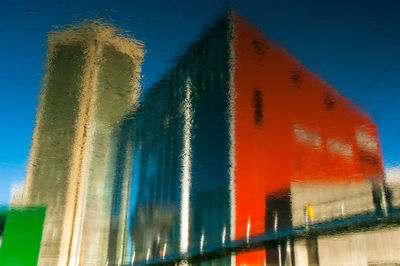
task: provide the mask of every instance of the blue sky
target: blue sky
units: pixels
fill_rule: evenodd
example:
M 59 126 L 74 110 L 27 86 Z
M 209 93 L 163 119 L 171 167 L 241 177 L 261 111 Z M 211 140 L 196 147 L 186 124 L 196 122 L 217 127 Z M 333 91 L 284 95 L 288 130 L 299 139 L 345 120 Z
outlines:
M 397 16 L 400 12 L 400 1 L 374 1 L 370 0 L 360 1 L 288 1 L 254 0 L 238 1 L 200 0 L 184 1 L 180 0 L 114 1 L 93 1 L 45 0 L 39 1 L 3 0 L 0 9 L 0 86 L 1 94 L 0 119 L 0 205 L 8 203 L 11 184 L 24 179 L 25 170 L 35 119 L 38 95 L 40 88 L 46 45 L 46 34 L 56 26 L 66 25 L 83 18 L 105 18 L 119 27 L 129 31 L 137 38 L 145 42 L 147 52 L 143 66 L 144 86 L 148 88 L 170 65 L 169 60 L 199 34 L 203 26 L 211 23 L 222 6 L 234 5 L 238 11 L 260 27 L 269 37 L 286 46 L 291 53 L 333 85 L 344 95 L 350 98 L 370 114 L 378 125 L 383 149 L 385 165 L 390 168 L 400 164 L 400 94 L 398 78 L 400 78 L 400 21 Z

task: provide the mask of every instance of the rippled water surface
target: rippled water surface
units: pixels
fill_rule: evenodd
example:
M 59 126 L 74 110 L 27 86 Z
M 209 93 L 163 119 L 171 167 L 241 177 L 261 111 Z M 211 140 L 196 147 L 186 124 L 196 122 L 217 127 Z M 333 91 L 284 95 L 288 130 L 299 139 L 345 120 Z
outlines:
M 251 1 L 221 2 L 148 1 L 86 2 L 43 2 L 39 4 L 24 2 L 6 2 L 0 14 L 3 39 L 0 64 L 3 96 L 0 178 L 0 265 L 280 265 L 400 265 L 400 126 L 400 96 L 397 79 L 400 74 L 400 23 L 397 17 L 400 6 L 396 1 L 329 2 L 289 1 L 279 3 Z

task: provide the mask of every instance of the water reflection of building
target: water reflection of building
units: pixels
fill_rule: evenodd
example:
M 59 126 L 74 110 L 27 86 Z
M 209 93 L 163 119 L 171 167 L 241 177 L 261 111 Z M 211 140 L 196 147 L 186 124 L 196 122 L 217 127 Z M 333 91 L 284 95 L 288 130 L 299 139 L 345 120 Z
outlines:
M 367 213 L 382 215 L 388 207 L 384 193 L 384 176 L 380 146 L 376 126 L 367 115 L 320 78 L 308 70 L 283 49 L 263 37 L 262 33 L 242 23 L 238 23 L 236 27 L 237 36 L 235 59 L 237 66 L 235 73 L 236 105 L 235 145 L 236 165 L 235 173 L 236 207 L 236 237 L 247 237 L 292 227 L 308 226 L 313 223 L 320 223 Z M 236 257 L 236 263 L 260 264 L 264 261 L 270 265 L 290 263 L 301 264 L 298 258 L 308 258 L 308 265 L 320 264 L 325 266 L 328 261 L 334 261 L 334 255 L 327 257 L 326 252 L 337 244 L 328 240 L 335 238 L 310 238 L 302 244 L 306 252 L 300 253 L 299 242 L 287 241 L 275 248 L 244 253 Z M 374 238 L 365 237 L 366 244 L 373 246 Z M 251 100 L 253 109 L 249 108 Z
M 367 213 L 383 215 L 387 207 L 380 147 L 376 126 L 366 114 L 319 77 L 306 68 L 283 48 L 267 38 L 255 27 L 236 14 L 228 13 L 209 28 L 176 59 L 176 65 L 170 70 L 148 91 L 139 109 L 127 117 L 119 133 L 121 138 L 117 184 L 130 181 L 129 225 L 124 228 L 115 221 L 115 227 L 127 240 L 118 242 L 115 260 L 125 262 L 158 262 L 163 259 L 183 257 L 233 245 L 236 241 L 250 243 L 254 237 L 294 227 L 305 227 L 317 223 Z M 309 239 L 302 242 L 286 241 L 273 248 L 242 252 L 224 257 L 217 263 L 239 265 L 286 265 L 284 261 L 301 265 L 301 257 L 311 265 L 321 263 L 324 258 L 315 254 L 329 249 L 329 238 Z M 115 186 L 114 209 L 117 214 L 125 211 L 117 204 L 129 193 L 126 188 Z
M 51 33 L 49 37 L 46 76 L 37 117 L 23 197 L 25 205 L 43 205 L 47 208 L 39 261 L 39 265 L 105 265 L 107 252 L 111 211 L 112 186 L 111 167 L 114 156 L 112 146 L 111 131 L 136 101 L 139 76 L 143 54 L 142 44 L 133 39 L 127 38 L 108 25 L 98 22 L 89 22 Z
M 230 114 L 229 87 L 231 66 L 230 40 L 229 18 L 224 17 L 203 34 L 202 38 L 188 48 L 187 52 L 179 57 L 177 65 L 149 90 L 145 97 L 145 101 L 136 112 L 127 118 L 121 132 L 121 147 L 130 147 L 133 160 L 132 165 L 124 149 L 120 150 L 120 164 L 118 176 L 122 181 L 126 174 L 132 172 L 130 204 L 130 218 L 125 251 L 118 254 L 117 262 L 122 256 L 127 264 L 132 261 L 145 261 L 187 251 L 194 247 L 200 248 L 201 244 L 218 243 L 229 240 L 230 230 L 229 186 L 230 182 Z M 134 236 L 144 232 L 148 240 L 144 241 Z M 121 198 L 126 193 L 120 189 Z M 159 234 L 160 230 L 169 234 Z M 115 202 L 119 201 L 116 196 Z

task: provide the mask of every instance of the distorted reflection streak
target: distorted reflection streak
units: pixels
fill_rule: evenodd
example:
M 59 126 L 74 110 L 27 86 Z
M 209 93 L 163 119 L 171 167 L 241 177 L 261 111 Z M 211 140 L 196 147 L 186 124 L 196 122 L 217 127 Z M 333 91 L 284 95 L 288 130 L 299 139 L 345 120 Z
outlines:
M 163 248 L 162 254 L 162 258 L 164 258 L 166 253 L 167 245 L 167 243 L 164 243 Z
M 189 212 L 191 177 L 191 145 L 192 125 L 193 113 L 191 103 L 191 86 L 192 86 L 190 78 L 187 78 L 186 83 L 186 93 L 185 100 L 183 106 L 184 119 L 183 136 L 183 150 L 181 155 L 182 165 L 181 188 L 181 221 L 180 230 L 181 234 L 180 239 L 180 250 L 183 254 L 187 251 L 189 243 Z
M 250 219 L 248 219 L 247 227 L 246 234 L 246 239 L 248 243 L 249 241 L 250 234 L 250 230 L 251 224 Z
M 226 233 L 226 226 L 224 226 L 222 236 L 222 245 L 226 244 L 225 243 Z
M 200 252 L 204 251 L 203 250 L 204 240 L 204 231 L 201 236 L 200 243 Z
M 132 255 L 131 264 L 133 265 L 135 261 L 135 251 L 133 251 Z

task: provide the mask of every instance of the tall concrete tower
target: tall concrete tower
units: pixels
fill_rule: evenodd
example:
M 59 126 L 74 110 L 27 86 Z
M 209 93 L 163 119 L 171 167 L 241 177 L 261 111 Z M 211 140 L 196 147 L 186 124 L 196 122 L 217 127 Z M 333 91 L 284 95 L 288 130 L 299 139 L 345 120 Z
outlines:
M 135 106 L 139 92 L 139 79 L 144 52 L 142 43 L 124 35 L 110 25 L 96 21 L 91 21 L 49 34 L 46 73 L 40 99 L 23 196 L 23 202 L 27 205 L 43 205 L 47 207 L 38 265 L 105 265 L 107 261 L 107 248 L 111 215 L 112 181 L 113 150 L 112 132 L 126 113 Z

